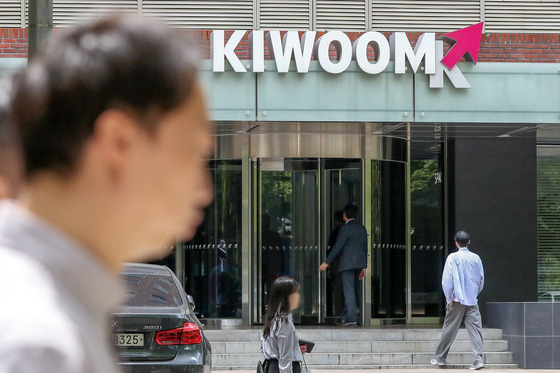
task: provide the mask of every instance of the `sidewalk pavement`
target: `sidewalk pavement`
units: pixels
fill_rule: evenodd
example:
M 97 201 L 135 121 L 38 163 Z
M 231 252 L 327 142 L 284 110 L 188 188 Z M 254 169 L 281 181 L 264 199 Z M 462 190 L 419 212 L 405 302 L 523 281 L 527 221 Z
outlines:
M 463 373 L 472 372 L 472 370 L 464 369 L 443 369 L 435 367 L 431 369 L 417 369 L 413 368 L 401 369 L 314 369 L 310 368 L 311 373 L 395 373 L 399 372 L 422 373 L 434 373 L 438 372 L 443 373 Z M 502 369 L 484 369 L 478 371 L 484 373 L 490 372 L 495 373 L 506 373 L 518 371 L 533 373 L 549 373 L 554 371 L 552 370 L 546 370 Z M 212 373 L 255 373 L 255 369 L 251 370 L 213 370 Z

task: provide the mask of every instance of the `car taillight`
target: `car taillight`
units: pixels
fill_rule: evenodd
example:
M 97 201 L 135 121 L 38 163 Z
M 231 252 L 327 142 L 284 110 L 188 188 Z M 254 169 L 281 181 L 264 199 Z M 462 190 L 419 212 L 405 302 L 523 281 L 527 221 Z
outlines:
M 184 345 L 197 344 L 202 343 L 202 334 L 200 329 L 197 324 L 187 322 L 180 328 L 162 331 L 157 332 L 155 336 L 155 341 L 160 345 Z

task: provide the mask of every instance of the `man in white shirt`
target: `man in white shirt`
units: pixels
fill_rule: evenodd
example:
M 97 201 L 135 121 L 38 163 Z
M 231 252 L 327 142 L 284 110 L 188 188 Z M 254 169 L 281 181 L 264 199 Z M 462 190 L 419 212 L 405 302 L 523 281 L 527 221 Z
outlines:
M 482 262 L 479 256 L 468 249 L 470 242 L 470 235 L 464 231 L 458 231 L 454 238 L 458 251 L 449 255 L 446 262 L 442 279 L 442 285 L 446 301 L 446 313 L 440 343 L 436 351 L 436 358 L 431 360 L 432 365 L 445 366 L 448 353 L 462 323 L 464 322 L 472 345 L 474 362 L 470 367 L 471 370 L 477 370 L 484 367 L 482 350 L 483 346 L 482 324 L 477 297 L 484 287 L 484 272 Z
M 19 203 L 8 201 L 0 203 L 0 290 L 3 301 L 0 310 L 0 373 L 113 373 L 118 371 L 107 315 L 121 303 L 123 292 L 117 275 L 124 261 L 149 260 L 164 256 L 175 237 L 191 238 L 203 215 L 203 208 L 213 199 L 205 160 L 212 154 L 212 137 L 203 97 L 196 75 L 197 53 L 192 43 L 181 34 L 157 22 L 136 16 L 121 16 L 102 19 L 65 32 L 32 60 L 15 85 L 11 109 L 21 139 L 25 168 L 25 180 Z

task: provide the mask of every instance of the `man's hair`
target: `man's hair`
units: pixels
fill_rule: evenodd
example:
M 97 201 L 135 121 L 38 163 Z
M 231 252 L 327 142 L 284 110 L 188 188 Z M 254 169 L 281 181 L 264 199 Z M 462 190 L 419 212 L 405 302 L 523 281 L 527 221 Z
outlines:
M 109 109 L 118 109 L 127 112 L 148 131 L 154 131 L 157 123 L 161 116 L 182 104 L 189 96 L 196 82 L 196 67 L 198 63 L 198 50 L 188 37 L 156 21 L 132 15 L 103 18 L 77 27 L 50 43 L 32 60 L 15 87 L 13 106 L 13 118 L 20 131 L 27 176 L 41 170 L 49 170 L 67 174 L 75 170 L 85 144 L 94 132 L 95 122 L 102 113 Z
M 272 218 L 268 213 L 264 213 L 263 215 L 262 213 L 261 222 L 262 230 L 270 230 Z
M 344 211 L 340 210 L 338 210 L 334 212 L 334 219 L 336 222 L 343 223 L 343 217 Z
M 454 239 L 454 241 L 458 243 L 461 247 L 467 247 L 470 241 L 470 235 L 465 231 L 459 231 L 455 234 Z
M 344 214 L 345 214 L 348 219 L 356 219 L 358 215 L 358 208 L 357 206 L 352 204 L 347 204 L 343 209 Z

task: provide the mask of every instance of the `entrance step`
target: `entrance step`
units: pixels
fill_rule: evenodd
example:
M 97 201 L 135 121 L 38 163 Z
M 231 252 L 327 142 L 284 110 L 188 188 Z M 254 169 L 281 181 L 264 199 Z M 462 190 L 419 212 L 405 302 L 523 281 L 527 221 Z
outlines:
M 428 368 L 441 334 L 439 329 L 386 329 L 298 328 L 298 333 L 302 339 L 314 341 L 316 345 L 312 353 L 306 355 L 306 361 L 310 368 L 321 369 L 335 368 L 342 369 L 413 368 Z M 263 359 L 260 349 L 261 329 L 236 329 L 234 330 L 205 330 L 205 334 L 212 344 L 213 360 L 213 368 L 217 370 L 242 369 L 253 369 L 258 361 Z M 508 352 L 508 342 L 502 339 L 502 331 L 498 329 L 483 329 L 484 342 L 485 364 L 490 368 L 502 369 L 518 367 L 513 362 L 512 352 Z M 472 363 L 472 354 L 466 330 L 461 329 L 448 357 L 449 368 L 466 368 Z
M 435 352 L 439 341 L 341 341 L 334 343 L 318 343 L 313 350 L 313 354 L 318 353 L 376 353 L 404 353 L 412 351 L 417 352 Z M 212 342 L 212 352 L 215 354 L 250 354 L 260 351 L 260 342 L 239 342 L 235 343 L 221 342 Z M 484 342 L 484 347 L 486 351 L 501 352 L 507 352 L 508 348 L 508 343 L 504 340 L 488 340 Z M 457 340 L 451 348 L 451 352 L 461 352 L 470 351 L 470 341 Z
M 441 329 L 374 329 L 352 328 L 329 328 L 322 329 L 300 328 L 296 327 L 300 338 L 316 342 L 321 341 L 431 341 L 439 341 L 441 334 Z M 211 341 L 228 342 L 260 342 L 261 334 L 261 328 L 254 328 L 250 329 L 206 329 L 205 334 Z M 501 340 L 503 336 L 501 329 L 485 328 L 483 331 L 484 340 Z M 460 329 L 457 336 L 457 341 L 462 340 L 468 340 L 468 335 L 465 329 Z

